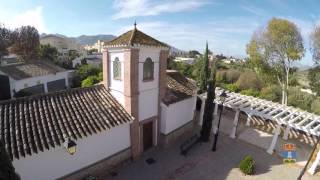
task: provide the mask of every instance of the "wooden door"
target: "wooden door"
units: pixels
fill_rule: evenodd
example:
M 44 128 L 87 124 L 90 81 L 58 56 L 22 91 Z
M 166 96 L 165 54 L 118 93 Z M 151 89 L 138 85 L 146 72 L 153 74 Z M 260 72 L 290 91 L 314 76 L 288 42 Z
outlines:
M 144 124 L 143 125 L 143 147 L 144 151 L 152 147 L 153 145 L 153 123 L 152 121 Z

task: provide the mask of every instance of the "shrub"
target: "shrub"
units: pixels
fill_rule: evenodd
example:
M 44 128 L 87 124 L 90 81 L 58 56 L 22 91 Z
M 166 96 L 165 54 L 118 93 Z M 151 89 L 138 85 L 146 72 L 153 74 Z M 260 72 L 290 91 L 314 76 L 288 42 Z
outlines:
M 88 77 L 81 82 L 81 87 L 89 87 L 94 85 L 95 83 L 99 82 L 97 77 L 95 76 L 90 76 Z
M 262 83 L 258 77 L 256 73 L 249 71 L 242 73 L 236 83 L 238 83 L 237 84 L 241 90 L 250 89 L 250 88 L 254 89 L 259 90 L 262 88 Z
M 290 88 L 288 94 L 288 105 L 295 106 L 293 107 L 298 107 L 302 109 L 310 112 L 311 110 L 311 104 L 314 98 L 314 96 L 310 94 L 303 92 L 301 92 L 300 88 Z
M 227 83 L 226 71 L 217 71 L 216 75 L 216 79 L 217 83 Z
M 239 88 L 237 84 L 225 84 L 224 87 L 225 89 L 233 92 L 238 92 L 239 90 Z
M 241 74 L 241 72 L 237 70 L 232 69 L 230 70 L 222 70 L 218 71 L 216 75 L 216 79 L 218 83 L 229 83 L 227 84 L 235 83 L 239 78 Z
M 318 98 L 314 100 L 311 105 L 311 111 L 315 113 L 320 115 L 320 98 Z
M 254 160 L 250 155 L 247 155 L 240 163 L 239 167 L 241 171 L 242 172 L 246 175 L 252 175 L 254 172 L 255 161 Z
M 261 94 L 260 93 L 259 91 L 255 89 L 249 88 L 250 89 L 242 90 L 240 93 L 244 95 L 257 97 Z
M 282 96 L 282 92 L 280 87 L 276 85 L 271 85 L 273 86 L 264 87 L 261 89 L 260 94 L 260 98 L 261 98 L 272 101 L 277 102 L 279 102 Z
M 226 72 L 226 79 L 227 83 L 235 83 L 239 78 L 241 74 L 241 72 L 237 70 L 231 69 L 227 71 Z
M 76 73 L 81 79 L 82 80 L 86 79 L 87 77 L 97 75 L 102 71 L 101 68 L 98 68 L 92 65 L 88 64 L 89 65 L 83 65 L 79 67 L 76 71 Z

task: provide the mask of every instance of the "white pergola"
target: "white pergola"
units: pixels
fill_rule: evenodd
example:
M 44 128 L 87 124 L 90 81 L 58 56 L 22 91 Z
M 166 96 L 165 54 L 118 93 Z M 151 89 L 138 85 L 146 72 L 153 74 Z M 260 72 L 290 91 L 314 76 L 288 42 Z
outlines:
M 223 105 L 224 106 L 234 109 L 236 111 L 234 119 L 233 126 L 230 136 L 232 138 L 236 138 L 236 131 L 238 123 L 240 111 L 245 112 L 248 116 L 247 120 L 246 125 L 250 126 L 251 117 L 256 116 L 260 117 L 265 120 L 267 119 L 276 122 L 277 126 L 274 132 L 274 135 L 271 143 L 267 151 L 270 155 L 273 153 L 281 130 L 281 126 L 285 125 L 286 128 L 283 137 L 283 139 L 287 140 L 291 128 L 302 131 L 308 134 L 320 137 L 320 116 L 295 108 L 277 103 L 270 101 L 265 100 L 232 92 L 226 91 L 227 97 Z M 202 123 L 205 104 L 205 101 L 207 97 L 206 93 L 197 96 L 202 100 L 200 115 L 200 123 Z M 315 160 L 308 172 L 314 174 L 317 166 L 320 161 L 320 151 L 319 151 Z M 224 90 L 220 88 L 216 88 L 216 98 L 215 103 L 220 104 L 222 103 L 219 100 L 219 96 Z M 218 110 L 218 106 L 215 106 L 214 115 L 217 115 Z M 217 132 L 217 127 L 214 127 L 214 132 Z

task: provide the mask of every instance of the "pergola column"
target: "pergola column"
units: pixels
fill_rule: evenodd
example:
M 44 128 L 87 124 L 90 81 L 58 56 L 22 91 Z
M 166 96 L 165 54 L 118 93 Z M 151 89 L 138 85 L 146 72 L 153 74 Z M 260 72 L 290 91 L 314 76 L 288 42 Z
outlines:
M 290 134 L 290 129 L 291 129 L 289 125 L 287 125 L 287 126 L 284 133 L 283 138 L 284 140 L 288 140 L 289 132 Z
M 275 129 L 275 133 L 274 135 L 271 143 L 267 151 L 269 154 L 273 154 L 278 138 L 279 135 L 281 130 L 281 126 L 282 125 L 278 124 L 276 130 Z
M 200 98 L 202 102 L 201 105 L 200 114 L 199 121 L 199 125 L 202 125 L 203 121 L 203 118 L 205 106 L 205 99 L 201 97 Z
M 236 111 L 233 123 L 232 131 L 231 132 L 230 137 L 234 139 L 235 137 L 236 139 L 236 132 L 238 124 L 239 117 L 240 111 L 237 107 Z
M 218 108 L 219 104 L 216 102 L 215 101 L 214 112 L 215 117 L 216 116 L 218 112 Z
M 250 126 L 250 123 L 252 116 L 251 114 L 246 115 L 249 117 L 247 117 L 246 126 Z
M 318 152 L 315 160 L 311 166 L 308 170 L 309 173 L 313 175 L 314 174 L 315 174 L 317 167 L 320 163 L 320 149 Z

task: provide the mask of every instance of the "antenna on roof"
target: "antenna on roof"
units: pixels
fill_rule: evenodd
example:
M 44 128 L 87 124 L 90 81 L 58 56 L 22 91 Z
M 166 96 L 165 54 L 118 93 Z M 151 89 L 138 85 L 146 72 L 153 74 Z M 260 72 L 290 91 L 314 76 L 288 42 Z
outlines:
M 136 26 L 137 24 L 135 19 L 134 25 L 134 29 L 136 29 Z

